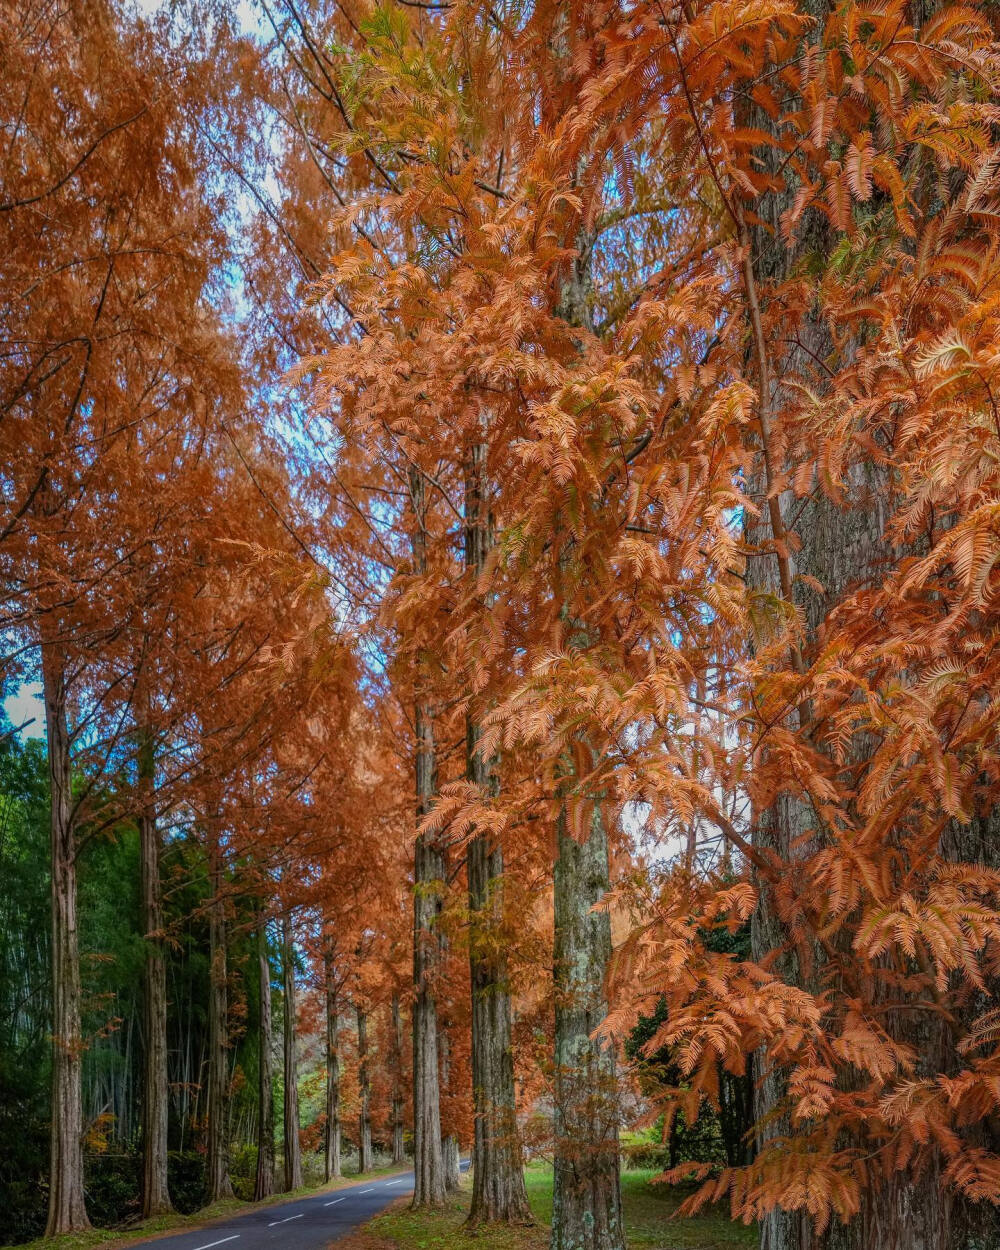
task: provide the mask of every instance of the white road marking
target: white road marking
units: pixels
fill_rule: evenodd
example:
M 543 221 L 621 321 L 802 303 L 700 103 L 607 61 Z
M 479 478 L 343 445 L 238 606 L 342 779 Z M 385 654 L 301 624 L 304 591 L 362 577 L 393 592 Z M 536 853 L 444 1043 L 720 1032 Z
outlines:
M 268 1227 L 273 1227 L 298 1218 L 302 1218 L 304 1213 L 300 1213 L 290 1216 L 285 1219 L 273 1222 L 268 1225 Z
M 400 1184 L 403 1180 L 395 1180 L 393 1181 L 386 1182 L 387 1187 Z
M 373 1192 L 373 1188 L 368 1188 L 359 1192 L 359 1196 L 365 1194 Z
M 235 1239 L 238 1239 L 240 1235 L 236 1234 L 207 1244 L 200 1247 L 195 1248 L 195 1250 L 210 1250 L 210 1248 L 220 1245 Z
M 324 1204 L 327 1207 L 341 1202 L 345 1200 L 345 1197 L 341 1197 L 333 1200 Z

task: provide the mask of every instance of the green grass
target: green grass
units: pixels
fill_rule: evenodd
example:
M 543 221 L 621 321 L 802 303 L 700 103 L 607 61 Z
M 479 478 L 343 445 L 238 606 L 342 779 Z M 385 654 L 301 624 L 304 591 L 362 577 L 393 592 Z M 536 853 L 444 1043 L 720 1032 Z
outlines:
M 406 1250 L 547 1250 L 552 1208 L 552 1172 L 548 1166 L 536 1164 L 526 1169 L 526 1186 L 536 1225 L 529 1228 L 485 1227 L 471 1234 L 462 1227 L 471 1197 L 468 1182 L 443 1211 L 430 1213 L 396 1209 L 374 1219 L 366 1229 Z M 727 1208 L 715 1208 L 688 1219 L 673 1217 L 688 1190 L 650 1184 L 653 1170 L 624 1172 L 622 1182 L 627 1240 L 632 1250 L 725 1250 L 756 1245 L 757 1230 L 730 1221 Z
M 194 1229 L 244 1212 L 256 1206 L 264 1207 L 291 1200 L 297 1197 L 340 1188 L 357 1183 L 362 1179 L 390 1175 L 401 1168 L 389 1166 L 372 1170 L 362 1178 L 356 1175 L 346 1175 L 330 1183 L 307 1184 L 291 1193 L 283 1192 L 257 1203 L 245 1201 L 237 1198 L 225 1199 L 188 1215 L 173 1214 L 156 1217 L 117 1229 L 95 1228 L 83 1233 L 62 1235 L 54 1238 L 42 1238 L 17 1246 L 14 1250 L 97 1250 L 101 1247 L 113 1247 L 120 1250 L 136 1242 L 167 1233 Z

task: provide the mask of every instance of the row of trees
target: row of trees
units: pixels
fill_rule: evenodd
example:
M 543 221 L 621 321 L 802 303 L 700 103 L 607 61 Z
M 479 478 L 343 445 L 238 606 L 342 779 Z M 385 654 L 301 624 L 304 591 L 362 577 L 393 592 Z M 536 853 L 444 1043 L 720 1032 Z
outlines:
M 379 980 L 396 1049 L 409 1019 L 416 1206 L 442 1203 L 464 1138 L 473 1145 L 472 1223 L 527 1218 L 521 1143 L 528 1111 L 543 1112 L 554 1163 L 553 1250 L 623 1246 L 618 1135 L 631 1090 L 617 1052 L 639 1021 L 663 1079 L 640 1089 L 649 1115 L 731 1114 L 736 1081 L 753 1072 L 755 1126 L 721 1171 L 707 1161 L 695 1203 L 728 1195 L 735 1217 L 760 1220 L 766 1247 L 968 1246 L 988 1236 L 1000 1188 L 997 1140 L 998 779 L 993 659 L 997 495 L 995 105 L 1000 69 L 990 10 L 945 3 L 609 0 L 423 4 L 266 0 L 242 28 L 228 5 L 181 5 L 148 22 L 99 6 L 22 0 L 0 18 L 10 72 L 0 89 L 9 150 L 0 187 L 4 256 L 2 627 L 10 682 L 41 671 L 51 812 L 53 1097 L 49 1232 L 83 1225 L 82 1029 L 76 866 L 88 843 L 130 819 L 138 830 L 144 952 L 144 1205 L 167 1203 L 169 945 L 162 866 L 181 833 L 200 847 L 209 947 L 206 1149 L 209 1193 L 224 1193 L 232 891 L 259 931 L 280 920 L 286 976 L 299 944 L 330 1000 L 341 975 Z M 296 1183 L 295 986 L 285 981 L 286 1165 Z M 390 980 L 405 948 L 413 954 L 410 985 Z M 271 1094 L 261 1045 L 260 1124 Z
M 371 1156 L 360 1158 L 365 1123 L 386 1158 L 402 1157 L 408 1058 L 402 1045 L 404 968 L 374 952 L 363 968 L 355 952 L 323 939 L 317 913 L 300 906 L 291 914 L 293 949 L 285 950 L 273 896 L 264 905 L 249 892 L 239 864 L 229 864 L 223 878 L 223 906 L 226 923 L 227 1052 L 220 1143 L 225 1155 L 220 1173 L 243 1199 L 266 1195 L 294 1178 L 296 1152 L 283 1147 L 275 1174 L 275 1140 L 290 1105 L 288 1130 L 301 1139 L 298 1162 L 308 1179 L 338 1175 L 347 1148 L 359 1166 L 371 1166 Z M 167 1120 L 163 1136 L 147 1132 L 143 1112 L 151 1099 L 144 1004 L 145 936 L 140 917 L 139 830 L 125 818 L 108 835 L 91 841 L 78 858 L 81 971 L 81 1076 L 85 1194 L 90 1218 L 102 1225 L 137 1218 L 158 1192 L 142 1179 L 143 1163 L 166 1176 L 158 1191 L 161 1209 L 193 1210 L 206 1202 L 210 968 L 208 956 L 211 895 L 204 847 L 195 833 L 177 829 L 163 850 L 167 1015 L 166 1032 Z M 2 751 L 3 834 L 0 842 L 0 1083 L 3 1093 L 0 1240 L 29 1240 L 43 1232 L 48 1179 L 50 959 L 48 945 L 48 819 L 46 759 L 37 739 L 20 745 L 10 736 Z M 298 1117 L 285 1091 L 293 1086 L 300 1099 Z M 359 1046 L 359 1023 L 367 1045 Z

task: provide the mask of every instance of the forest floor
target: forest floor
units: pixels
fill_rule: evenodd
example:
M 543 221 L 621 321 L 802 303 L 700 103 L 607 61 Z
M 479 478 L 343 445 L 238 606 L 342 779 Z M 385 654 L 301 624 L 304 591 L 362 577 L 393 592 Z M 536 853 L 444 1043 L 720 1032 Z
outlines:
M 362 1178 L 351 1172 L 334 1181 L 308 1184 L 292 1192 L 281 1192 L 259 1202 L 247 1201 L 235 1197 L 217 1202 L 188 1215 L 175 1213 L 129 1224 L 118 1229 L 94 1228 L 83 1233 L 40 1239 L 18 1245 L 14 1250 L 101 1250 L 105 1247 L 122 1250 L 136 1243 L 147 1241 L 155 1237 L 207 1227 L 253 1209 L 286 1203 L 297 1197 L 307 1197 L 357 1184 L 360 1179 L 377 1178 L 408 1170 L 408 1166 L 389 1166 L 371 1170 Z
M 537 1224 L 524 1228 L 496 1227 L 479 1229 L 473 1236 L 462 1228 L 471 1201 L 471 1179 L 464 1179 L 462 1188 L 443 1211 L 414 1213 L 399 1203 L 355 1234 L 336 1244 L 336 1250 L 471 1250 L 548 1250 L 552 1208 L 552 1171 L 547 1165 L 533 1164 L 525 1171 L 528 1196 Z M 672 1218 L 690 1189 L 650 1184 L 655 1171 L 635 1170 L 622 1173 L 622 1184 L 627 1240 L 630 1250 L 726 1250 L 757 1245 L 758 1229 L 732 1222 L 726 1206 L 717 1206 L 691 1218 Z

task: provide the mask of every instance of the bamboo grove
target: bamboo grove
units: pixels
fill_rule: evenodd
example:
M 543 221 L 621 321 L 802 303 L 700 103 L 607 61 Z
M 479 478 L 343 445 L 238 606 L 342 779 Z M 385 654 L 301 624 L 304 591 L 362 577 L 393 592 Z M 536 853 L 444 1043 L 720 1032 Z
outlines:
M 552 1250 L 622 1248 L 621 1135 L 655 1124 L 663 1184 L 690 1183 L 685 1211 L 721 1201 L 772 1250 L 975 1250 L 1000 1240 L 1000 662 L 993 648 L 1000 622 L 1000 59 L 995 6 L 919 0 L 450 0 L 271 0 L 132 6 L 112 0 L 5 0 L 0 6 L 0 440 L 3 693 L 14 710 L 39 690 L 37 722 L 12 710 L 0 747 L 0 1183 L 4 1241 L 79 1231 L 95 1219 L 101 1154 L 131 1158 L 123 1215 L 299 1188 L 306 1173 L 413 1156 L 416 1209 L 445 1204 L 464 1152 L 473 1162 L 470 1226 L 531 1220 L 522 1170 L 528 1153 L 553 1163 Z M 707 1123 L 726 1143 L 702 1152 L 677 1147 Z

